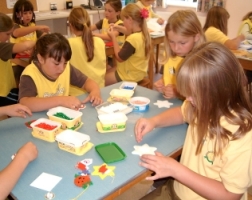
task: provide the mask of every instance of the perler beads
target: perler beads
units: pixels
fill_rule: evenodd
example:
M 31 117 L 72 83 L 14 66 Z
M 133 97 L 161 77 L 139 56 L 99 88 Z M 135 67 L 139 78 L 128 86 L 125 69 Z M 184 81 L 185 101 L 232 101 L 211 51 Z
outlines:
M 68 117 L 68 116 L 61 112 L 57 112 L 57 113 L 53 115 L 56 117 L 57 117 L 68 120 L 72 120 L 73 118 Z
M 74 180 L 74 183 L 76 186 L 81 187 L 85 189 L 87 186 L 92 185 L 92 182 L 89 176 L 87 175 L 84 176 L 78 175 L 77 174 Z

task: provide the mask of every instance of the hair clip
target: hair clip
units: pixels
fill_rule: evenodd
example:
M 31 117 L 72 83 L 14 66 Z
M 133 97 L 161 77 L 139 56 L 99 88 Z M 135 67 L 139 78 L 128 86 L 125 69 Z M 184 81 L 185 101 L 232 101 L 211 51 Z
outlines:
M 147 9 L 143 8 L 142 8 L 140 12 L 141 16 L 141 17 L 145 19 L 149 17 L 149 11 Z

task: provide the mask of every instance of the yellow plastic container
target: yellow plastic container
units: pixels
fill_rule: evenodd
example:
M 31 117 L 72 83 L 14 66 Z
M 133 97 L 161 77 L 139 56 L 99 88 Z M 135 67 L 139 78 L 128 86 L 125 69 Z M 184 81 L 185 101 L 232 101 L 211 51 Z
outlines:
M 98 115 L 98 117 L 100 121 L 102 128 L 102 130 L 107 131 L 116 130 L 125 129 L 126 127 L 126 122 L 128 118 L 127 117 L 124 113 L 120 112 L 116 112 L 118 113 L 102 114 Z
M 56 107 L 51 109 L 47 112 L 47 114 L 50 120 L 56 121 L 61 123 L 61 129 L 65 130 L 68 129 L 75 130 L 80 126 L 82 125 L 81 116 L 82 118 L 82 112 L 59 106 L 60 107 Z M 61 117 L 59 117 L 60 114 L 62 117 Z M 65 117 L 65 119 L 63 118 L 61 118 L 64 117 Z M 67 117 L 69 119 L 66 119 Z
M 60 129 L 61 123 L 53 121 L 48 119 L 42 118 L 40 118 L 29 125 L 32 127 L 33 131 L 32 130 L 32 135 L 37 138 L 40 139 L 50 142 L 54 142 L 55 140 L 56 135 L 60 133 L 61 130 Z M 36 126 L 40 124 L 45 124 L 49 126 L 55 126 L 55 128 L 51 130 L 49 130 L 42 128 Z
M 128 101 L 133 95 L 134 94 L 134 90 L 120 89 L 113 89 L 110 93 L 111 98 L 113 101 L 120 102 Z
M 92 148 L 93 144 L 89 142 L 90 140 L 90 139 L 89 135 L 88 135 L 78 132 L 71 130 L 67 130 L 63 131 L 55 137 L 58 142 L 58 147 L 62 150 L 78 155 L 82 155 L 88 151 Z

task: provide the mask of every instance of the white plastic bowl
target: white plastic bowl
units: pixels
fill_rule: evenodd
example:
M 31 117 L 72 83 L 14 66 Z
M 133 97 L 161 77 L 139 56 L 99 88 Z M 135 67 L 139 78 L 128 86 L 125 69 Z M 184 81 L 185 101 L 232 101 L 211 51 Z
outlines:
M 134 97 L 130 99 L 129 102 L 133 107 L 133 111 L 138 112 L 145 112 L 149 110 L 150 99 L 149 99 L 145 97 Z

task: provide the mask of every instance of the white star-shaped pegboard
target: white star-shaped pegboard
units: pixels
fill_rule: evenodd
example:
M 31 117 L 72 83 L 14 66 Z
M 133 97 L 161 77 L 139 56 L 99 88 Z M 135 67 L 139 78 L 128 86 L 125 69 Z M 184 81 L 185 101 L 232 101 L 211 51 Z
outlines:
M 171 104 L 172 105 L 174 104 L 168 101 L 169 100 L 160 101 L 162 100 L 157 100 L 157 102 L 152 104 L 159 106 L 158 107 L 160 108 L 165 107 L 166 108 L 170 108 Z
M 145 144 L 141 146 L 134 146 L 134 150 L 135 149 L 132 153 L 133 154 L 141 156 L 144 154 L 148 154 L 155 155 L 155 151 L 158 149 L 155 147 L 151 147 L 147 144 Z

